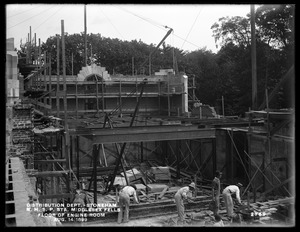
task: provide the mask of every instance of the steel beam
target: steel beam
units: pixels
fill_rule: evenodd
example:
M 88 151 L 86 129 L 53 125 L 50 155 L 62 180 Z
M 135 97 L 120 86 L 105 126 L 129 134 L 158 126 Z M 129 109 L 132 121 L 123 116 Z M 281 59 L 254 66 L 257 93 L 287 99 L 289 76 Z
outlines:
M 152 126 L 150 127 L 140 127 L 107 129 L 103 129 L 95 131 L 87 131 L 83 132 L 77 131 L 72 132 L 72 133 L 83 136 L 89 139 L 93 140 L 94 143 L 101 143 L 105 144 L 110 143 L 140 142 L 159 141 L 179 140 L 192 139 L 215 138 L 215 129 L 211 128 L 199 129 L 195 127 L 171 126 Z

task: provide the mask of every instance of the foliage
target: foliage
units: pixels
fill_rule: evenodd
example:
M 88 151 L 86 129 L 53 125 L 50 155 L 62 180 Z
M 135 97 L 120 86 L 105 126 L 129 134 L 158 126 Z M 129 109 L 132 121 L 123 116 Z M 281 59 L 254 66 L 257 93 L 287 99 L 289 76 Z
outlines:
M 239 46 L 246 47 L 250 45 L 251 43 L 251 33 L 249 20 L 245 18 L 238 16 L 237 16 L 230 18 L 227 16 L 228 17 L 224 17 L 220 18 L 218 23 L 213 24 L 211 28 L 213 32 L 213 37 L 215 38 L 216 44 L 218 40 L 221 40 L 221 47 L 228 45 L 226 44 L 232 43 Z
M 262 103 L 265 97 L 266 88 L 270 93 L 280 81 L 280 80 L 294 63 L 294 39 L 293 34 L 294 26 L 294 5 L 263 5 L 256 10 L 256 48 L 257 78 L 258 106 Z M 220 18 L 218 22 L 212 25 L 213 35 L 217 44 L 220 41 L 221 48 L 217 55 L 217 61 L 220 71 L 220 75 L 226 82 L 220 82 L 220 91 L 225 98 L 225 102 L 227 103 L 227 107 L 237 114 L 247 111 L 247 107 L 251 106 L 252 93 L 251 72 L 251 43 L 250 14 L 248 18 L 236 17 L 231 18 L 227 17 Z M 277 101 L 273 101 L 271 107 L 277 108 L 290 107 L 289 101 L 291 96 L 285 97 L 287 89 L 282 88 L 277 95 Z

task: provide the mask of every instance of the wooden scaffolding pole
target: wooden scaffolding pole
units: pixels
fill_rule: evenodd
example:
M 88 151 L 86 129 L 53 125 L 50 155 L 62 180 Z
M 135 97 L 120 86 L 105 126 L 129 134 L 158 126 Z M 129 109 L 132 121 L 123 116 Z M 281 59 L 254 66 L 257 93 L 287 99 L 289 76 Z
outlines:
M 59 62 L 60 64 L 59 53 L 60 48 L 59 43 L 59 35 L 57 35 L 57 79 L 56 96 L 56 105 L 57 117 L 59 117 L 60 111 L 60 101 L 59 103 L 60 99 L 59 97 L 60 91 L 60 69 Z
M 78 181 L 80 177 L 80 168 L 79 153 L 79 137 L 77 134 L 76 139 L 76 160 L 77 176 Z M 80 188 L 79 183 L 77 183 L 77 189 L 78 189 Z
M 99 116 L 99 102 L 98 87 L 98 79 L 96 75 L 95 74 L 96 84 L 96 102 L 97 116 Z
M 67 169 L 69 171 L 67 179 L 66 177 L 68 185 L 70 184 L 69 181 L 71 179 L 70 164 L 70 149 L 69 151 L 70 145 L 69 147 L 70 142 L 68 126 L 67 113 L 67 99 L 66 94 L 67 96 L 66 77 L 66 70 L 65 51 L 65 47 L 64 28 L 64 20 L 61 20 L 62 48 L 62 58 L 63 76 L 64 96 L 64 119 L 65 139 L 65 157 L 67 160 L 67 165 L 66 163 Z M 70 186 L 68 186 L 68 191 L 70 191 Z
M 52 87 L 51 72 L 52 71 L 51 68 L 51 54 L 49 51 L 49 65 L 48 63 L 49 67 L 49 88 L 48 93 L 49 91 L 49 96 L 47 97 L 49 97 L 50 113 L 51 115 L 52 111 L 52 101 L 51 97 Z
M 257 74 L 256 55 L 256 43 L 255 24 L 255 12 L 254 5 L 252 4 L 250 5 L 251 19 L 251 55 L 252 73 L 252 108 L 253 110 L 257 110 Z
M 97 162 L 98 152 L 98 148 L 97 144 L 93 144 L 93 176 L 94 184 L 93 188 L 94 198 L 94 203 L 97 204 Z

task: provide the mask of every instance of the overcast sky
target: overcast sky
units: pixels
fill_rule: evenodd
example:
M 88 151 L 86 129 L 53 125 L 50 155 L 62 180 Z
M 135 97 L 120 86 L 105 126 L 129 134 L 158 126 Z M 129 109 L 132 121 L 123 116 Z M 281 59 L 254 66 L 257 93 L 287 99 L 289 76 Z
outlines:
M 174 30 L 172 34 L 165 40 L 165 43 L 183 50 L 192 51 L 206 47 L 209 51 L 218 52 L 212 33 L 211 27 L 219 18 L 229 16 L 241 16 L 245 17 L 250 11 L 250 4 L 242 4 L 238 5 L 230 4 L 219 5 L 215 4 L 210 5 L 204 4 L 165 4 L 122 4 L 86 4 L 87 34 L 101 34 L 103 37 L 116 38 L 129 41 L 134 40 L 140 40 L 147 44 L 153 44 L 157 45 L 163 38 L 169 30 L 166 26 Z M 14 38 L 15 47 L 19 50 L 21 38 L 23 44 L 27 41 L 30 25 L 33 39 L 36 32 L 37 44 L 40 38 L 41 43 L 46 42 L 47 38 L 61 33 L 61 20 L 64 20 L 64 31 L 71 34 L 84 32 L 84 5 L 79 4 L 6 4 L 6 38 Z

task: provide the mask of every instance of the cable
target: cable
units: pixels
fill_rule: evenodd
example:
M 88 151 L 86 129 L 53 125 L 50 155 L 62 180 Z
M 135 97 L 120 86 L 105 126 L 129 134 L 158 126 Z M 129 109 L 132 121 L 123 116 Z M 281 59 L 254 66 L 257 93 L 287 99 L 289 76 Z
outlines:
M 121 33 L 120 33 L 111 21 L 105 14 L 101 9 L 100 10 L 102 13 L 114 28 L 117 32 L 117 34 L 118 32 L 120 36 L 125 40 Z
M 194 21 L 194 22 L 187 35 L 186 38 L 183 43 L 181 47 L 181 50 L 182 48 L 185 43 L 187 39 L 195 24 L 197 20 L 197 19 L 199 16 L 202 10 L 202 8 L 201 8 L 195 20 Z
M 187 41 L 184 41 L 192 45 L 193 45 L 198 48 L 200 49 L 202 48 L 197 45 L 193 43 L 186 40 Z M 184 39 L 181 37 L 175 34 L 174 33 L 175 36 L 183 40 L 184 40 L 186 39 Z
M 53 13 L 55 14 L 50 15 L 47 19 L 37 26 L 33 32 L 35 31 L 43 24 L 51 17 L 57 13 L 57 12 L 61 10 L 63 6 L 61 6 L 60 9 L 59 9 L 55 12 Z
M 54 15 L 59 11 L 61 10 L 63 6 L 61 6 L 60 9 L 59 9 L 51 15 L 44 21 L 36 27 L 33 31 L 34 32 L 43 24 L 47 21 Z M 18 45 L 22 45 L 21 42 L 21 41 L 20 42 L 16 44 L 16 48 L 17 46 Z M 23 37 L 22 39 L 21 37 L 21 40 L 24 39 L 25 39 L 26 41 L 27 37 Z
M 12 26 L 6 29 L 10 29 L 14 27 L 19 25 L 20 24 L 25 22 L 32 18 L 37 16 L 48 10 L 53 9 L 51 8 L 55 7 L 55 5 L 53 6 L 52 7 L 45 10 L 39 13 L 38 14 L 31 17 L 27 19 L 22 21 L 22 22 L 17 23 L 17 24 Z
M 6 18 L 12 18 L 13 17 L 24 13 L 37 8 L 42 6 L 43 5 L 39 5 L 35 7 L 30 9 L 16 14 L 8 17 Z
M 170 28 L 160 23 L 153 21 L 155 20 L 148 19 L 147 21 L 147 19 L 142 17 L 127 10 L 120 7 L 117 7 L 137 17 L 142 19 L 143 20 L 144 20 L 149 23 L 165 31 L 167 30 L 163 29 L 163 28 Z M 186 40 L 188 39 L 185 39 L 179 36 L 174 33 L 174 37 L 175 36 L 181 39 L 190 44 L 195 46 L 196 47 L 200 49 L 201 48 L 197 45 L 188 41 Z M 197 19 L 202 10 L 203 9 L 201 9 L 196 19 Z M 155 24 L 151 22 L 150 21 L 150 20 L 154 22 L 155 22 Z M 162 28 L 160 27 L 164 27 Z M 158 25 L 155 25 L 156 24 Z
M 158 26 L 166 28 L 167 26 L 161 24 L 151 19 L 148 19 L 138 15 L 136 13 L 132 13 L 132 12 L 119 6 L 118 8 L 119 8 L 139 18 L 145 21 L 146 21 L 151 24 L 158 27 Z M 150 22 L 151 21 L 153 22 Z

